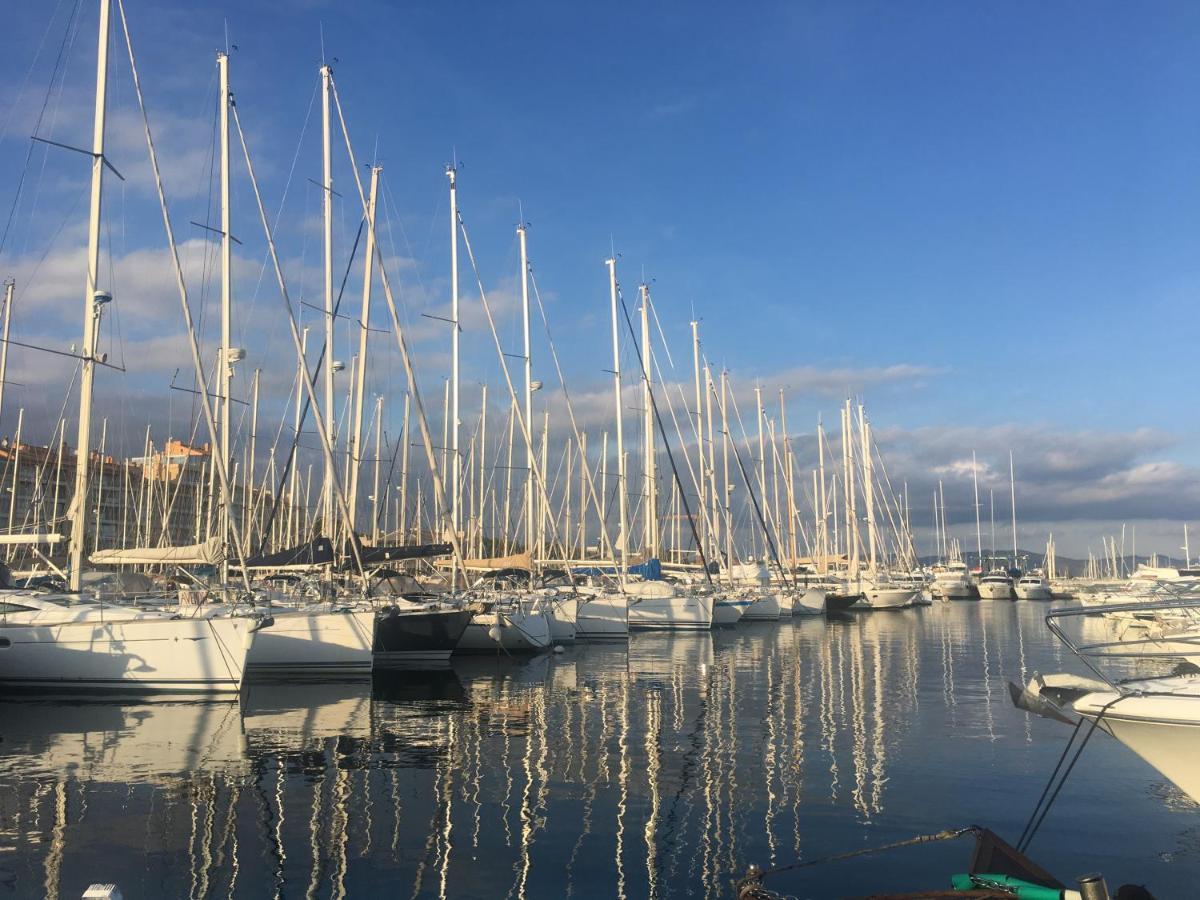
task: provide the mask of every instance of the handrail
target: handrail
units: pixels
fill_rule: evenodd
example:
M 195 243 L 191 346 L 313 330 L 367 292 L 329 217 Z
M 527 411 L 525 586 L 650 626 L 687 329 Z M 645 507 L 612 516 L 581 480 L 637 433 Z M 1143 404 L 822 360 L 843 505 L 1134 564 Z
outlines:
M 1182 654 L 1162 650 L 1151 652 L 1130 650 L 1146 644 L 1161 644 L 1161 638 L 1143 638 L 1126 641 L 1121 639 L 1091 643 L 1078 643 L 1065 633 L 1060 620 L 1096 615 L 1097 607 L 1060 607 L 1048 611 L 1045 620 L 1048 628 L 1089 670 L 1115 690 L 1126 692 L 1120 682 L 1115 681 L 1094 664 L 1091 660 L 1104 658 L 1109 659 L 1137 658 L 1144 659 L 1179 658 Z M 1102 607 L 1103 614 L 1128 612 L 1195 611 L 1190 617 L 1200 628 L 1200 597 L 1193 595 L 1189 597 L 1179 596 L 1165 600 L 1111 605 Z M 1196 633 L 1197 651 L 1200 654 L 1200 633 Z M 1178 640 L 1189 642 L 1188 636 L 1184 636 Z

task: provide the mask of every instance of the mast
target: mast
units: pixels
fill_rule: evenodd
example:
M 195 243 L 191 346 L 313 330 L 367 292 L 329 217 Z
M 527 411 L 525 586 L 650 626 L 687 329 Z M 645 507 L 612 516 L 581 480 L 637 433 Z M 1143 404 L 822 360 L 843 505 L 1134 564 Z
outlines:
M 704 427 L 702 407 L 702 391 L 700 371 L 700 345 L 698 327 L 698 321 L 694 320 L 690 322 L 692 334 L 694 375 L 695 409 L 693 420 L 696 432 L 699 467 L 698 492 L 698 505 L 702 512 L 707 510 L 707 491 L 706 452 L 704 440 Z M 712 537 L 710 524 L 710 553 Z
M 974 494 L 974 501 L 976 517 L 977 547 L 977 564 L 982 571 L 982 550 L 979 495 L 977 469 L 976 455 L 973 449 L 972 456 L 972 467 Z
M 85 288 L 81 361 L 80 401 L 76 456 L 75 494 L 71 506 L 71 523 L 69 588 L 73 591 L 80 591 L 85 538 L 90 454 L 90 437 L 94 376 L 100 314 L 104 302 L 112 298 L 99 292 L 98 283 L 106 111 L 107 77 L 107 57 L 110 15 L 110 0 L 100 0 L 92 160 L 87 269 Z
M 400 507 L 397 522 L 400 538 L 402 542 L 408 539 L 407 521 L 408 499 L 409 465 L 410 425 L 410 393 L 406 392 L 404 398 L 404 406 L 401 439 L 401 478 L 399 503 Z M 418 516 L 418 524 L 416 542 L 420 544 L 421 538 Z
M 229 124 L 230 87 L 228 54 L 218 51 L 217 60 L 219 79 L 218 101 L 219 109 L 220 171 L 221 305 L 221 340 L 219 382 L 218 389 L 220 397 L 220 451 L 223 465 L 228 472 L 231 463 L 230 429 L 231 425 L 231 395 L 234 355 L 231 341 L 232 317 L 232 289 Z M 220 517 L 220 538 L 223 546 L 228 546 L 232 511 L 227 504 L 223 502 Z M 228 562 L 226 558 L 221 565 L 222 584 L 228 579 Z
M 843 475 L 846 504 L 846 539 L 849 551 L 851 577 L 857 578 L 859 574 L 859 526 L 857 518 L 852 427 L 851 401 L 847 399 L 842 410 Z
M 727 413 L 728 389 L 727 372 L 723 369 L 720 376 L 721 386 L 720 406 L 722 438 L 724 508 L 725 520 L 726 570 L 732 584 L 733 546 L 733 522 L 731 512 L 731 500 L 733 488 L 729 475 L 729 443 L 730 439 Z
M 651 359 L 651 338 L 649 324 L 649 287 L 644 283 L 639 286 L 641 298 L 641 334 L 644 375 L 643 380 L 643 409 L 645 456 L 644 465 L 644 485 L 646 501 L 644 531 L 644 551 L 646 558 L 658 557 L 659 547 L 655 461 L 655 434 L 650 380 L 652 376 Z
M 4 396 L 7 379 L 7 366 L 10 328 L 11 324 L 12 305 L 15 288 L 15 282 L 12 278 L 4 283 L 5 292 L 3 314 L 4 320 L 2 337 L 3 342 L 0 346 L 0 419 L 2 419 Z
M 825 575 L 828 571 L 828 557 L 829 545 L 827 495 L 825 468 L 825 437 L 823 424 L 819 418 L 817 429 L 818 443 L 818 467 L 820 514 L 819 542 L 821 553 L 821 567 L 819 571 Z
M 1011 502 L 1013 547 L 1013 565 L 1015 569 L 1018 565 L 1018 547 L 1016 519 L 1015 496 L 1015 478 L 1012 452 L 1010 449 L 1010 480 Z
M 248 457 L 244 478 L 244 523 L 243 532 L 248 545 L 252 545 L 252 530 L 254 526 L 254 512 L 256 505 L 254 494 L 255 489 L 257 424 L 259 400 L 261 369 L 255 368 L 252 385 L 252 399 Z
M 522 222 L 517 229 L 520 254 L 524 360 L 524 419 L 527 428 L 532 428 L 532 369 L 529 290 L 528 278 L 529 272 L 527 249 L 526 225 Z M 534 453 L 532 439 L 526 443 L 526 461 L 524 542 L 526 551 L 532 553 L 535 522 L 534 510 L 535 504 L 534 479 L 533 468 L 536 463 Z
M 334 320 L 332 210 L 333 189 L 331 139 L 331 68 L 323 63 L 320 69 L 322 84 L 323 194 L 324 299 L 325 329 L 324 394 L 326 420 L 329 424 L 331 449 L 335 452 L 337 441 L 336 431 L 337 423 L 334 396 Z M 322 526 L 325 532 L 331 535 L 334 515 L 334 483 L 336 476 L 332 454 L 325 469 L 322 499 Z
M 862 487 L 865 501 L 868 535 L 869 569 L 873 577 L 876 571 L 877 540 L 874 513 L 873 457 L 870 440 L 870 428 L 865 416 L 864 405 L 860 403 L 858 407 L 862 455 L 863 483 Z
M 759 469 L 758 477 L 759 483 L 759 494 L 763 499 L 764 507 L 766 504 L 766 466 L 764 440 L 764 411 L 761 396 L 761 386 L 756 383 L 755 389 Z
M 382 418 L 384 396 L 381 394 L 376 396 L 375 423 L 375 456 L 373 469 L 372 512 L 372 546 L 379 546 L 379 492 L 380 488 L 381 442 L 383 425 Z
M 368 222 L 363 281 L 361 315 L 359 325 L 359 346 L 355 375 L 354 419 L 353 424 L 351 462 L 348 496 L 351 528 L 355 539 L 359 532 L 357 512 L 362 451 L 364 405 L 372 283 L 372 268 L 374 263 L 376 231 L 374 227 L 378 184 L 381 166 L 372 164 L 367 214 Z
M 624 451 L 623 428 L 623 412 L 618 321 L 618 295 L 616 275 L 616 259 L 611 257 L 605 261 L 609 272 L 612 330 L 614 395 L 616 419 L 617 486 L 620 529 L 618 543 L 620 579 L 623 585 L 627 569 L 627 549 L 628 545 L 626 483 L 626 463 Z
M 789 546 L 790 567 L 794 570 L 797 565 L 798 550 L 797 529 L 797 511 L 795 499 L 795 490 L 792 446 L 788 434 L 786 420 L 786 409 L 783 389 L 780 388 L 780 422 L 784 449 L 785 475 L 785 485 L 787 505 L 788 525 L 787 531 Z M 814 491 L 814 505 L 816 502 L 816 495 Z
M 461 529 L 461 460 L 459 452 L 460 425 L 459 416 L 460 391 L 459 378 L 459 284 L 458 261 L 458 216 L 456 170 L 455 166 L 447 166 L 446 173 L 449 181 L 450 203 L 451 255 L 451 365 L 450 400 L 452 469 L 451 524 L 456 536 Z

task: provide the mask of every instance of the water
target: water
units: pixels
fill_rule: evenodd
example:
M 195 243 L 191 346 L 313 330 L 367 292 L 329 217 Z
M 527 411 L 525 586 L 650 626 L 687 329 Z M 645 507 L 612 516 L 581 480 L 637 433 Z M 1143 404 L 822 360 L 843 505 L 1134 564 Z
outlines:
M 250 686 L 239 704 L 70 702 L 43 698 L 0 701 L 0 896 L 77 898 L 90 881 L 116 881 L 128 897 L 618 897 L 731 896 L 730 881 L 750 863 L 778 866 L 977 822 L 1015 840 L 1062 749 L 1069 729 L 1013 710 L 1004 684 L 1035 671 L 1080 670 L 1045 630 L 1040 604 L 985 602 L 862 615 L 840 621 L 787 620 L 698 635 L 639 634 L 623 644 L 589 644 L 524 662 L 490 658 L 457 661 L 449 671 L 342 684 Z M 1095 736 L 1034 843 L 1030 855 L 1064 879 L 1100 869 L 1111 885 L 1144 881 L 1161 897 L 1192 895 L 1200 856 L 1200 811 L 1144 763 L 1104 734 Z M 968 863 L 970 844 L 959 840 L 784 874 L 767 881 L 775 890 L 809 898 L 942 886 Z

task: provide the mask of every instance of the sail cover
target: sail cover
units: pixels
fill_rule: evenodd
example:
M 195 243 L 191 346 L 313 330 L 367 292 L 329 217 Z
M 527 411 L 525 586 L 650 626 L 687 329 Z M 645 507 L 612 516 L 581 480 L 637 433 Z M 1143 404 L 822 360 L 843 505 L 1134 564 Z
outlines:
M 304 544 L 274 553 L 254 555 L 246 559 L 246 569 L 308 569 L 333 563 L 334 558 L 333 545 L 328 537 L 318 537 Z
M 402 546 L 371 546 L 359 545 L 359 552 L 364 566 L 372 566 L 390 562 L 446 556 L 452 554 L 453 548 L 451 544 L 445 543 Z M 349 563 L 353 563 L 353 548 L 348 541 L 345 548 L 345 557 Z
M 525 552 L 507 556 L 488 558 L 467 559 L 463 561 L 464 568 L 471 570 L 484 570 L 517 569 L 532 570 L 532 558 L 530 553 Z
M 223 558 L 222 541 L 216 537 L 199 544 L 174 547 L 151 547 L 97 550 L 88 557 L 91 563 L 99 565 L 111 565 L 126 564 L 149 565 L 163 564 L 172 565 L 196 565 L 201 564 L 214 565 L 220 563 Z

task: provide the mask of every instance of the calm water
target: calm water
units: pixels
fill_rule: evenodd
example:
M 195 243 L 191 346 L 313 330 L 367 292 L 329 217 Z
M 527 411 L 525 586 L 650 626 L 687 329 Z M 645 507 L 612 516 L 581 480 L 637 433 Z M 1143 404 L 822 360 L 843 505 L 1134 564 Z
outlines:
M 986 602 L 863 615 L 837 622 L 803 620 L 751 625 L 709 635 L 637 635 L 626 645 L 589 644 L 519 664 L 490 658 L 465 661 L 442 673 L 347 684 L 252 686 L 238 703 L 119 704 L 5 700 L 0 709 L 0 896 L 77 898 L 92 881 L 116 881 L 127 897 L 572 897 L 730 896 L 730 880 L 750 862 L 775 866 L 971 823 L 985 824 L 1014 840 L 1068 737 L 1068 728 L 1020 714 L 1008 702 L 1005 683 L 1033 672 L 1077 668 L 1046 632 L 1039 604 Z M 1100 869 L 1111 884 L 1146 882 L 1161 897 L 1192 896 L 1200 864 L 1200 810 L 1118 743 L 1097 734 L 1032 846 L 1032 856 L 1065 879 Z M 767 881 L 775 890 L 810 897 L 939 886 L 965 867 L 971 845 L 957 841 L 791 873 Z

